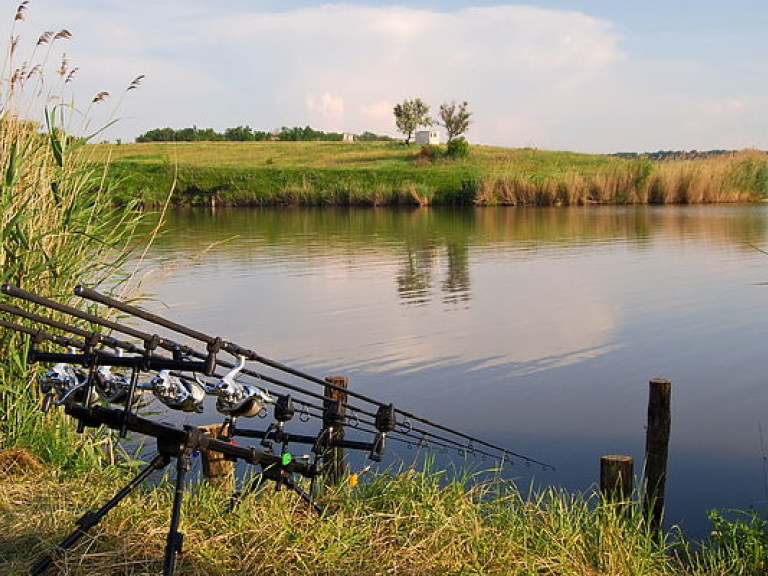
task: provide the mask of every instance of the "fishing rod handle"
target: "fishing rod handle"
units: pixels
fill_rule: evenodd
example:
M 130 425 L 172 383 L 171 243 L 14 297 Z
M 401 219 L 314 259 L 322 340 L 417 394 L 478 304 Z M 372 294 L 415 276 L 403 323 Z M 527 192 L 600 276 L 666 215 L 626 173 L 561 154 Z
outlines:
M 64 322 L 26 311 L 16 306 L 7 304 L 0 302 L 0 311 L 8 313 L 70 333 L 83 338 L 89 338 L 93 336 L 94 332 L 68 324 Z M 133 353 L 142 353 L 144 350 L 140 347 L 132 343 L 102 334 L 98 335 L 99 340 L 102 344 L 115 350 L 120 349 Z
M 47 305 L 48 299 L 28 291 L 22 289 L 10 283 L 5 283 L 0 286 L 0 291 L 9 296 L 21 298 L 40 305 L 45 306 Z
M 10 296 L 20 298 L 57 311 L 79 318 L 88 322 L 106 327 L 142 340 L 145 342 L 155 342 L 160 346 L 169 349 L 173 349 L 173 346 L 163 339 L 156 335 L 151 335 L 133 328 L 80 310 L 74 307 L 43 297 L 10 284 L 5 283 L 0 287 L 0 291 Z

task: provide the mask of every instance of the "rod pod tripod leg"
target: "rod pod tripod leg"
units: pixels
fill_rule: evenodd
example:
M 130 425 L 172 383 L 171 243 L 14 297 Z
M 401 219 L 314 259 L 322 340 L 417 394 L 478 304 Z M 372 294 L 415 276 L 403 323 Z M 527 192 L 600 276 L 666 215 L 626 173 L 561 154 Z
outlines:
M 44 573 L 51 565 L 55 557 L 71 547 L 89 530 L 100 522 L 105 515 L 155 471 L 164 468 L 170 461 L 170 457 L 162 454 L 157 454 L 150 463 L 145 466 L 133 479 L 120 490 L 103 506 L 95 512 L 88 512 L 75 522 L 78 527 L 71 533 L 50 553 L 41 558 L 30 568 L 30 575 L 36 576 Z
M 164 560 L 163 576 L 173 576 L 175 561 L 177 554 L 181 553 L 183 544 L 183 534 L 178 531 L 181 515 L 181 507 L 183 498 L 185 477 L 190 468 L 190 457 L 185 449 L 184 453 L 177 457 L 177 470 L 174 495 L 174 499 L 171 514 L 171 519 L 169 531 L 167 537 Z

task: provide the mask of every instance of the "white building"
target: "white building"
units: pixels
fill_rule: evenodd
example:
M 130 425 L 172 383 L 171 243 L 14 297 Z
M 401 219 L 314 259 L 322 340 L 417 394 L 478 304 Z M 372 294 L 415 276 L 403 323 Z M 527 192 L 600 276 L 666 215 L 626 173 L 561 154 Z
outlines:
M 440 142 L 440 136 L 438 131 L 423 130 L 415 132 L 414 141 L 417 145 L 438 145 Z

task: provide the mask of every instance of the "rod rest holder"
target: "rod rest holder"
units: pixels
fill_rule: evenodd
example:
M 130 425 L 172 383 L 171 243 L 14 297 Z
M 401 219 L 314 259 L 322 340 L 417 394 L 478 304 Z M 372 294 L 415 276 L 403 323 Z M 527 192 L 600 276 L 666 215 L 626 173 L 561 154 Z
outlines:
M 128 430 L 158 439 L 158 449 L 169 449 L 173 456 L 181 446 L 185 450 L 209 450 L 219 452 L 234 459 L 239 459 L 251 464 L 265 466 L 277 466 L 289 473 L 296 473 L 311 479 L 319 474 L 317 467 L 311 464 L 294 461 L 283 463 L 282 457 L 252 448 L 237 446 L 225 441 L 209 437 L 203 433 L 198 427 L 189 425 L 179 428 L 172 425 L 143 418 L 135 414 L 100 406 L 87 407 L 75 404 L 65 405 L 65 412 L 87 427 L 96 427 L 105 426 L 119 431 L 123 426 Z
M 267 430 L 255 430 L 238 428 L 234 425 L 230 425 L 230 435 L 247 438 L 262 439 L 268 437 L 269 439 L 279 443 L 294 443 L 312 445 L 317 443 L 317 436 L 301 435 L 283 432 L 275 429 Z M 335 447 L 366 451 L 373 449 L 373 443 L 369 442 L 341 439 L 331 439 L 322 445 L 326 447 Z
M 378 433 L 374 439 L 371 450 L 369 454 L 369 459 L 375 462 L 381 462 L 384 453 L 386 449 L 386 436 L 396 428 L 397 424 L 396 411 L 393 404 L 384 406 L 380 406 L 377 412 L 374 423 Z

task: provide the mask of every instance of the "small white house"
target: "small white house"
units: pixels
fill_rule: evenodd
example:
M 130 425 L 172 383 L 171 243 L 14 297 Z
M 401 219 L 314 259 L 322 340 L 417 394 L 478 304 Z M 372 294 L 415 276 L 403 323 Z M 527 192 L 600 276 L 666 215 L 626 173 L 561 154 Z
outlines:
M 342 135 L 342 141 L 345 142 L 354 142 L 355 140 L 355 135 L 352 133 L 344 132 Z
M 423 130 L 415 132 L 414 138 L 414 142 L 418 145 L 438 145 L 440 142 L 440 136 L 438 131 Z

